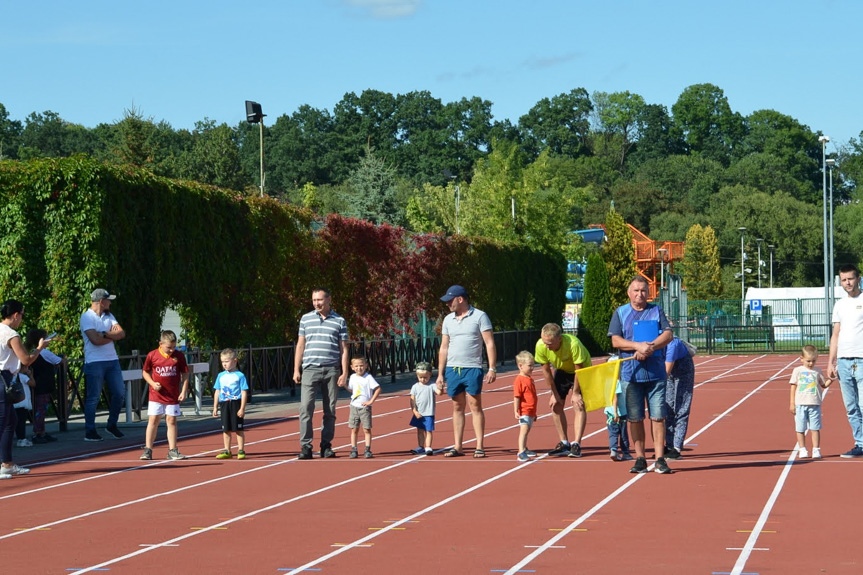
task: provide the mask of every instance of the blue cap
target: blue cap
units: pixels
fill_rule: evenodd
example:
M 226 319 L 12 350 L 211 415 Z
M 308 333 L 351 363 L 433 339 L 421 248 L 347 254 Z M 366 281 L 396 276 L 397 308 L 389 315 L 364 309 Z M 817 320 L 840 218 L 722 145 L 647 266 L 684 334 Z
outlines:
M 439 299 L 444 302 L 448 302 L 457 297 L 467 297 L 467 291 L 462 286 L 454 285 L 449 288 L 444 296 Z

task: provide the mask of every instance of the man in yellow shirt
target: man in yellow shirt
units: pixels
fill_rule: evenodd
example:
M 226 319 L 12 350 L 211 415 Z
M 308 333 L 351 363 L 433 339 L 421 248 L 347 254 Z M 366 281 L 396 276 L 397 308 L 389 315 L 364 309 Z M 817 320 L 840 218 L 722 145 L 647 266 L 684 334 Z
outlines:
M 550 454 L 562 456 L 581 457 L 581 441 L 586 427 L 586 414 L 585 407 L 575 370 L 591 366 L 590 354 L 576 336 L 569 334 L 563 334 L 560 325 L 548 322 L 541 330 L 541 337 L 535 348 L 535 360 L 541 365 L 545 380 L 552 393 L 549 404 L 552 411 L 553 419 L 560 441 Z M 567 437 L 567 419 L 564 411 L 566 397 L 572 389 L 572 402 L 574 410 L 574 442 L 570 444 Z

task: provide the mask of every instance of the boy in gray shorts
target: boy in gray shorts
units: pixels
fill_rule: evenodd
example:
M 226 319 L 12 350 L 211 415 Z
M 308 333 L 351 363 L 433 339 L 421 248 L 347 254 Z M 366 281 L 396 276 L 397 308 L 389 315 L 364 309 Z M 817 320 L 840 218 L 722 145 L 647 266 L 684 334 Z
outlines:
M 357 448 L 359 427 L 362 426 L 365 437 L 365 459 L 373 458 L 371 447 L 372 435 L 371 431 L 372 423 L 372 411 L 371 406 L 380 394 L 381 389 L 379 384 L 368 371 L 369 367 L 365 357 L 356 357 L 351 360 L 351 368 L 354 372 L 344 386 L 351 392 L 350 414 L 348 424 L 351 431 L 351 447 L 350 458 L 358 458 L 358 452 Z

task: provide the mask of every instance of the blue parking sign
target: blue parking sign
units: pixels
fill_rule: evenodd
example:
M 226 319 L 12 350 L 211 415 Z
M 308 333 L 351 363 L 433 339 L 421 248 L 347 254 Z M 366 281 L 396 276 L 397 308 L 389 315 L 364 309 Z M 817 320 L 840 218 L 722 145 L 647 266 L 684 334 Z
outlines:
M 754 300 L 750 300 L 750 310 L 753 311 L 761 311 L 762 309 L 762 301 L 759 299 L 752 299 Z

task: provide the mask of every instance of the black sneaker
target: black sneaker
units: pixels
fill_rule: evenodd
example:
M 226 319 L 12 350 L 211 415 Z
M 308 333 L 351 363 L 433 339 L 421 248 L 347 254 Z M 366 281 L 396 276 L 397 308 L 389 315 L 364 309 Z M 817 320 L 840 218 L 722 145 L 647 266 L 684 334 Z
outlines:
M 33 444 L 46 444 L 50 441 L 44 436 L 34 435 L 31 440 Z
M 564 456 L 568 456 L 570 452 L 571 446 L 561 441 L 557 445 L 556 447 L 549 451 L 549 455 Z
M 581 447 L 579 443 L 572 443 L 571 448 L 568 454 L 569 457 L 578 458 L 582 457 Z
M 665 457 L 661 457 L 656 460 L 654 471 L 661 474 L 668 474 L 672 473 L 672 471 L 667 464 Z
M 682 458 L 681 452 L 674 447 L 670 447 L 665 449 L 665 459 L 670 460 L 678 460 Z
M 95 430 L 88 430 L 85 435 L 84 440 L 90 442 L 97 442 L 103 440 L 102 436 Z
M 646 458 L 642 457 L 637 457 L 634 466 L 630 469 L 630 473 L 643 473 L 647 471 L 647 465 Z
M 840 457 L 845 458 L 856 458 L 863 457 L 863 449 L 859 446 L 855 445 L 852 449 L 847 452 L 840 455 Z
M 321 457 L 324 458 L 335 458 L 336 456 L 335 452 L 333 451 L 331 447 L 327 446 L 329 447 L 322 448 L 321 451 Z
M 115 425 L 110 427 L 106 427 L 105 430 L 111 439 L 121 439 L 125 436 Z
M 303 460 L 308 460 L 312 459 L 312 451 L 310 447 L 307 447 L 303 446 L 300 453 L 298 456 L 298 459 Z
M 49 442 L 55 442 L 59 440 L 55 437 L 51 435 L 46 433 L 43 437 Z

